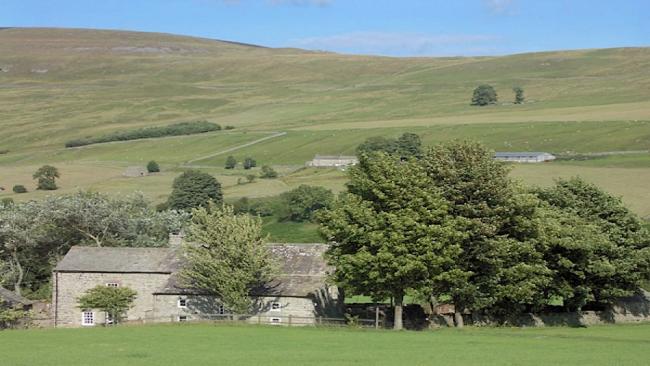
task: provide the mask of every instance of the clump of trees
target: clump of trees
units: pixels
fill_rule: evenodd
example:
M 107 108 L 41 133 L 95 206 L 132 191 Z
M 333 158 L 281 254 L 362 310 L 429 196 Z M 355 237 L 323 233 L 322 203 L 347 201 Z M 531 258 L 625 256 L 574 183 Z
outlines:
M 48 165 L 44 165 L 36 171 L 33 175 L 33 179 L 37 179 L 37 190 L 54 190 L 58 189 L 56 183 L 56 179 L 60 177 L 59 171 L 56 167 Z
M 193 122 L 184 122 L 172 124 L 167 126 L 151 127 L 116 132 L 101 136 L 70 140 L 65 143 L 65 147 L 76 147 L 94 144 L 117 141 L 125 141 L 149 138 L 155 138 L 169 136 L 176 136 L 198 134 L 214 131 L 218 131 L 222 129 L 220 125 L 215 123 L 204 121 L 195 121 Z
M 484 106 L 497 103 L 498 99 L 497 93 L 493 86 L 485 84 L 483 84 L 474 89 L 472 98 L 471 105 L 478 106 Z
M 99 285 L 89 290 L 78 299 L 78 307 L 83 310 L 94 309 L 98 309 L 106 314 L 107 325 L 113 325 L 121 322 L 127 312 L 133 305 L 137 292 L 127 287 L 112 287 Z
M 260 219 L 252 216 L 236 214 L 231 206 L 220 206 L 213 204 L 194 210 L 188 232 L 190 241 L 203 244 L 199 246 L 191 245 L 184 246 L 184 253 L 188 262 L 181 272 L 182 281 L 192 288 L 203 290 L 218 296 L 227 308 L 237 313 L 244 314 L 250 312 L 253 303 L 250 297 L 250 291 L 270 281 L 277 267 L 262 235 L 262 224 Z
M 155 161 L 151 160 L 153 161 L 149 161 L 146 167 L 147 171 L 150 173 L 155 173 L 160 172 L 160 168 L 159 164 Z
M 12 189 L 13 192 L 19 194 L 23 193 L 27 193 L 27 190 L 25 186 L 23 185 L 14 185 Z
M 383 152 L 389 155 L 393 155 L 402 158 L 416 158 L 422 155 L 422 143 L 420 138 L 417 134 L 411 133 L 405 133 L 396 139 L 379 136 L 380 137 L 370 137 L 357 147 L 357 155 L 369 154 L 375 152 Z
M 208 202 L 212 201 L 217 204 L 221 204 L 223 200 L 221 185 L 214 177 L 209 174 L 196 170 L 188 170 L 175 179 L 172 185 L 172 191 L 167 202 L 167 208 L 176 210 L 180 210 L 189 212 L 194 208 L 203 207 L 207 206 Z
M 53 264 L 68 251 L 71 245 L 156 247 L 165 246 L 168 242 L 168 233 L 180 231 L 188 219 L 188 214 L 182 212 L 170 211 L 156 212 L 141 195 L 113 198 L 98 193 L 80 192 L 75 194 L 56 197 L 49 197 L 41 201 L 33 201 L 0 206 L 0 285 L 14 288 L 14 292 L 41 293 L 37 296 L 48 296 L 43 291 L 47 291 Z
M 288 192 L 283 193 L 280 197 L 286 211 L 283 218 L 291 221 L 302 222 L 311 221 L 314 217 L 315 213 L 322 209 L 331 207 L 334 197 L 333 193 L 330 190 L 323 187 L 304 185 L 300 186 Z
M 378 301 L 392 298 L 395 304 L 395 328 L 401 327 L 400 306 L 405 293 L 412 292 L 454 305 L 456 325 L 463 326 L 463 312 L 486 313 L 503 317 L 543 309 L 559 299 L 567 311 L 579 310 L 589 304 L 610 304 L 617 298 L 634 294 L 650 275 L 650 236 L 640 219 L 629 211 L 620 200 L 577 178 L 558 181 L 555 186 L 545 189 L 527 189 L 510 180 L 508 166 L 494 160 L 492 152 L 480 144 L 469 142 L 452 142 L 434 147 L 417 159 L 404 161 L 383 152 L 361 155 L 359 165 L 351 169 L 348 191 L 317 216 L 324 235 L 334 244 L 328 252 L 328 261 L 336 268 L 332 279 L 349 294 L 369 295 Z

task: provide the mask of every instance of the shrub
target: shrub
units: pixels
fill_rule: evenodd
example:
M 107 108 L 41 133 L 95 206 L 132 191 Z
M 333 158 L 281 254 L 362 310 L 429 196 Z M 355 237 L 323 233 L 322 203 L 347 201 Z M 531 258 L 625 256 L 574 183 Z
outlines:
M 99 285 L 91 289 L 87 290 L 85 294 L 78 299 L 80 309 L 98 309 L 108 314 L 113 319 L 113 323 L 117 323 L 121 321 L 127 310 L 132 307 L 137 294 L 137 292 L 127 287 L 109 287 Z
M 253 174 L 248 174 L 246 177 L 246 178 L 248 182 L 248 183 L 252 183 L 256 178 L 257 177 Z
M 160 172 L 160 168 L 157 162 L 156 162 L 152 160 L 147 165 L 147 170 L 149 173 L 153 173 Z
M 3 155 L 9 153 L 9 150 L 7 149 L 0 149 L 0 155 Z
M 261 168 L 262 170 L 261 178 L 270 179 L 276 178 L 278 177 L 278 173 L 272 168 L 269 166 L 266 165 Z
M 197 121 L 193 122 L 185 122 L 173 124 L 166 126 L 150 127 L 124 131 L 120 131 L 101 136 L 70 140 L 65 143 L 65 147 L 75 147 L 107 142 L 118 141 L 124 141 L 148 138 L 155 138 L 169 136 L 177 136 L 203 133 L 221 130 L 221 126 L 215 123 L 204 121 Z
M 27 193 L 27 190 L 25 186 L 23 185 L 14 185 L 13 188 L 13 192 L 16 193 Z
M 226 158 L 225 167 L 227 169 L 233 169 L 235 168 L 237 164 L 237 160 L 233 157 L 235 156 L 228 156 L 227 160 Z
M 6 197 L 1 199 L 0 200 L 0 206 L 2 206 L 6 207 L 11 206 L 14 204 L 14 200 L 12 198 Z
M 230 125 L 226 125 L 224 128 L 224 130 L 231 130 L 235 129 L 235 127 Z
M 250 157 L 247 157 L 244 161 L 243 166 L 246 170 L 256 167 L 257 163 L 255 162 L 257 161 Z

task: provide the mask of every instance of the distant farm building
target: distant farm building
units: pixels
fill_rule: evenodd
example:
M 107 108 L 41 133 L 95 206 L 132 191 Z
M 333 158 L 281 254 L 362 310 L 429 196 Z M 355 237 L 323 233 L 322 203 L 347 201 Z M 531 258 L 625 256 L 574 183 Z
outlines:
M 123 176 L 128 177 L 140 177 L 147 176 L 148 172 L 146 168 L 138 166 L 129 166 L 131 167 L 127 167 L 123 174 Z
M 316 155 L 313 160 L 306 163 L 307 166 L 314 167 L 345 167 L 355 165 L 359 162 L 356 156 L 346 156 L 342 155 L 336 156 L 320 155 Z
M 543 152 L 496 152 L 494 156 L 495 160 L 507 162 L 530 163 L 538 163 L 555 160 L 556 158 L 555 156 L 549 153 Z

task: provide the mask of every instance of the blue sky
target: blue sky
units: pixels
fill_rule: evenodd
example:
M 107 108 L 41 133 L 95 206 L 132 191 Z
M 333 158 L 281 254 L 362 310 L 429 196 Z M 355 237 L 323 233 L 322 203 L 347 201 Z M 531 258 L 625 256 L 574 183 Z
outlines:
M 446 1 L 426 0 L 100 0 L 0 0 L 0 26 L 36 26 L 119 29 L 173 33 L 236 41 L 275 47 L 295 47 L 350 53 L 407 56 L 496 55 L 547 50 L 635 46 L 650 46 L 650 0 L 621 0 L 617 1 L 591 0 L 450 0 Z

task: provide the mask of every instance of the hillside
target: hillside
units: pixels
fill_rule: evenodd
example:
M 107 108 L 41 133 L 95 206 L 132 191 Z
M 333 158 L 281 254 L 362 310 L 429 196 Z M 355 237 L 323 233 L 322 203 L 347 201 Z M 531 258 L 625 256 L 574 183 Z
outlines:
M 283 49 L 270 49 L 210 40 L 151 33 L 56 29 L 14 29 L 0 30 L 0 107 L 4 128 L 0 144 L 11 148 L 44 146 L 43 137 L 47 136 L 49 144 L 57 144 L 66 139 L 129 126 L 153 125 L 192 118 L 204 118 L 253 129 L 385 127 L 453 122 L 493 122 L 563 120 L 619 120 L 650 119 L 650 49 L 616 49 L 536 53 L 494 58 L 426 58 L 410 59 L 352 56 Z M 531 104 L 503 108 L 477 108 L 468 106 L 472 89 L 479 83 L 493 83 L 504 101 L 512 100 L 511 86 L 522 85 Z
M 55 163 L 63 172 L 61 193 L 85 187 L 118 194 L 141 190 L 158 202 L 164 199 L 174 176 L 186 166 L 197 166 L 216 175 L 224 184 L 227 199 L 272 195 L 302 183 L 318 184 L 339 190 L 346 178 L 339 172 L 295 171 L 314 154 L 353 153 L 355 146 L 369 136 L 396 136 L 405 131 L 418 132 L 428 144 L 453 138 L 475 138 L 498 150 L 541 150 L 555 152 L 598 153 L 616 151 L 641 151 L 636 154 L 532 167 L 516 167 L 513 174 L 531 184 L 549 184 L 555 176 L 584 175 L 626 200 L 639 214 L 650 215 L 650 193 L 646 187 L 650 171 L 650 131 L 650 48 L 604 49 L 535 53 L 498 57 L 445 58 L 397 58 L 343 55 L 292 49 L 274 49 L 214 40 L 153 33 L 68 29 L 7 29 L 0 30 L 0 151 L 9 150 L 0 156 L 0 186 L 31 185 L 31 174 L 41 163 Z M 63 149 L 64 141 L 124 130 L 200 119 L 235 126 L 235 130 L 202 135 L 95 145 L 78 149 Z M 237 179 L 247 174 L 243 170 L 223 171 L 223 162 L 229 153 L 240 159 L 252 155 L 262 164 L 272 164 L 285 175 L 282 179 L 238 186 Z M 469 106 L 473 88 L 484 82 L 496 86 L 501 104 L 482 108 Z M 145 163 L 154 158 L 163 164 L 163 174 L 139 179 L 127 179 L 120 176 L 126 166 Z M 528 102 L 522 105 L 510 104 L 513 85 L 523 86 Z M 24 199 L 44 196 L 44 191 L 18 196 L 5 191 L 0 196 Z M 281 130 L 287 134 L 256 142 Z

